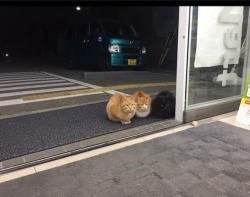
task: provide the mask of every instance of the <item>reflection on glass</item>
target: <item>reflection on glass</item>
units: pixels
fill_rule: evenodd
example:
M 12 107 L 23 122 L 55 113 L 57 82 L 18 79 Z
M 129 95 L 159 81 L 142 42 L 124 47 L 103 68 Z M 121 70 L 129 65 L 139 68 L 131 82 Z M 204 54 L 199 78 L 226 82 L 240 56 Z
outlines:
M 109 35 L 119 36 L 132 37 L 137 37 L 137 35 L 135 31 L 129 24 L 121 23 L 115 22 L 117 21 L 109 20 L 103 20 L 103 25 L 105 32 Z
M 230 7 L 223 6 L 215 7 L 211 6 L 207 7 L 201 6 L 192 7 L 191 18 L 190 40 L 188 77 L 187 98 L 187 109 L 193 108 L 210 103 L 215 103 L 222 99 L 231 99 L 229 98 L 240 96 L 241 92 L 242 76 L 244 61 L 245 42 L 248 22 L 248 13 L 249 7 L 238 6 Z

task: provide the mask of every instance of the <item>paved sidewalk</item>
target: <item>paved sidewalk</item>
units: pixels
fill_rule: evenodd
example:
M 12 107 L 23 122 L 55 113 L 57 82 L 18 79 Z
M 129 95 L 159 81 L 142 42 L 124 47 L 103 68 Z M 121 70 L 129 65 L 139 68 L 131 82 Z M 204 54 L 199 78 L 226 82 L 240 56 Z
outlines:
M 106 197 L 129 196 L 134 197 L 139 196 L 146 197 L 150 196 L 179 197 L 250 197 L 250 131 L 227 123 L 225 122 L 234 122 L 236 116 L 232 116 L 221 121 L 206 123 L 206 121 L 201 122 L 202 124 L 196 127 L 186 126 L 182 127 L 183 131 L 177 132 L 179 130 L 175 129 L 144 137 L 137 142 L 129 141 L 120 146 L 116 145 L 104 148 L 98 152 L 96 150 L 88 153 L 84 153 L 81 158 L 76 159 L 71 157 L 64 161 L 58 161 L 51 165 L 44 164 L 28 169 L 24 170 L 28 176 L 24 176 L 20 172 L 12 173 L 0 176 L 0 192 L 1 196 L 16 197 L 34 197 L 38 196 L 69 197 L 78 197 L 101 196 Z M 17 179 L 12 179 L 19 176 L 23 176 Z M 59 167 L 55 166 L 63 165 Z

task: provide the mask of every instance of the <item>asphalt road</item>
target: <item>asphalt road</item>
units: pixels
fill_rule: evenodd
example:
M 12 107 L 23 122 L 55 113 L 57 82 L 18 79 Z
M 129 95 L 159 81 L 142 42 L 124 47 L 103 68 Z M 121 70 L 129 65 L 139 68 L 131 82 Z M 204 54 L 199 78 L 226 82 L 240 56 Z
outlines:
M 60 97 L 55 94 L 44 100 L 37 99 L 27 103 L 16 104 L 0 105 L 1 110 L 0 117 L 13 116 L 21 114 L 33 113 L 38 111 L 51 110 L 79 105 L 83 105 L 96 102 L 107 101 L 110 97 L 113 90 L 127 94 L 133 94 L 135 91 L 140 90 L 144 91 L 153 97 L 161 91 L 166 89 L 175 93 L 175 89 L 176 73 L 161 69 L 154 69 L 154 66 L 147 68 L 143 71 L 134 71 L 133 69 L 127 70 L 120 70 L 105 72 L 93 69 L 82 69 L 70 70 L 66 68 L 66 63 L 64 59 L 60 57 L 42 57 L 38 58 L 24 58 L 8 61 L 4 61 L 0 62 L 1 65 L 0 70 L 0 75 L 4 75 L 7 73 L 34 72 L 45 72 L 60 78 L 72 80 L 80 83 L 87 84 L 87 90 L 75 91 L 63 90 L 64 95 L 71 95 Z M 82 95 L 84 91 L 92 92 L 84 95 Z M 10 98 L 13 99 L 17 99 L 17 96 Z M 100 91 L 103 94 L 95 93 Z M 0 98 L 0 104 L 3 99 Z M 26 84 L 27 87 L 30 84 Z

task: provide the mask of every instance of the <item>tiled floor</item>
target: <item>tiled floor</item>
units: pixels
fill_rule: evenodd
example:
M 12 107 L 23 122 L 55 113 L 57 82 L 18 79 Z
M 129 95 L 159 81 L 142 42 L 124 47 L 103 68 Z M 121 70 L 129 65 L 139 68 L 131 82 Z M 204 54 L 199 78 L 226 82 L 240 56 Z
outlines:
M 235 123 L 236 115 L 233 115 L 235 116 L 231 116 L 226 118 L 221 119 L 220 121 L 230 124 L 235 126 L 249 130 L 250 130 L 250 127 L 246 127 Z
M 185 125 L 181 125 L 171 128 L 172 129 L 167 129 L 161 132 L 156 133 L 130 140 L 111 145 L 105 147 L 92 150 L 79 154 L 74 155 L 64 158 L 41 164 L 30 167 L 12 172 L 0 175 L 0 183 L 15 179 L 21 177 L 53 168 L 67 164 L 82 160 L 88 158 L 96 156 L 111 151 L 116 150 L 139 143 L 142 143 L 149 140 L 160 137 L 164 136 L 184 130 L 193 127 L 191 124 L 183 124 Z M 250 128 L 246 128 L 236 124 L 235 121 L 235 117 L 236 119 L 237 112 L 230 112 L 232 113 L 225 114 L 218 116 L 198 121 L 198 125 L 199 124 L 216 121 L 218 120 L 232 125 L 244 128 L 250 130 Z M 26 160 L 28 160 L 28 157 L 26 157 Z

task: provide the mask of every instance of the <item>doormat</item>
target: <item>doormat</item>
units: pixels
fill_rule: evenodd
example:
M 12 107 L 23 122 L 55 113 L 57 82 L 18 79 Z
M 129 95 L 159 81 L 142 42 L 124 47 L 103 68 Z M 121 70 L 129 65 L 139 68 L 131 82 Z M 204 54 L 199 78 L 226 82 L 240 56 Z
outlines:
M 249 130 L 242 129 L 222 122 L 213 122 L 188 129 L 184 131 L 164 136 L 115 150 L 68 164 L 5 182 L 0 184 L 0 195 L 6 197 L 16 196 L 14 197 L 43 196 L 51 196 L 56 197 L 69 196 L 153 196 L 149 194 L 157 194 L 154 196 L 182 196 L 183 192 L 187 196 L 228 196 L 249 197 L 249 185 L 250 169 L 250 134 Z M 170 183 L 165 180 L 171 180 Z
M 130 124 L 126 125 L 108 120 L 106 113 L 106 106 L 107 102 L 102 102 L 100 103 L 92 104 L 53 111 L 34 114 L 0 120 L 0 161 L 9 159 L 44 150 L 95 137 L 107 134 L 140 126 L 162 120 L 152 116 L 145 118 L 133 118 Z

